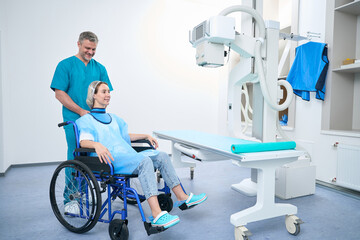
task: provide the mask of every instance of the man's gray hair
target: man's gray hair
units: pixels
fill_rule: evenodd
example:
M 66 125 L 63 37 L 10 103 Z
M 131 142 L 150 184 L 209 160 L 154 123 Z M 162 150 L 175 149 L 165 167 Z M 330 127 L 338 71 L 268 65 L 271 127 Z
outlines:
M 81 44 L 85 39 L 90 41 L 91 42 L 95 42 L 96 44 L 98 43 L 98 39 L 96 35 L 92 32 L 88 31 L 84 31 L 86 32 L 82 32 L 79 37 L 79 40 L 78 40 Z

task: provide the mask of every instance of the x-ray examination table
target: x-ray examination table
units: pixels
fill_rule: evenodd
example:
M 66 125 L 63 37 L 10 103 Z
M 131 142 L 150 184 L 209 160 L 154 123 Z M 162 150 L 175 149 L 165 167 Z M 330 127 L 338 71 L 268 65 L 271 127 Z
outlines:
M 181 161 L 181 153 L 203 161 L 216 161 L 232 159 L 233 164 L 243 167 L 253 168 L 258 169 L 257 190 L 257 201 L 254 206 L 231 215 L 230 222 L 236 227 L 244 226 L 248 223 L 284 215 L 288 216 L 292 216 L 297 213 L 297 207 L 290 204 L 275 203 L 275 170 L 283 165 L 297 160 L 303 153 L 302 151 L 292 150 L 286 150 L 246 153 L 234 154 L 231 150 L 232 144 L 243 144 L 249 141 L 240 139 L 216 135 L 196 131 L 186 130 L 177 130 L 173 131 L 154 131 L 154 133 L 159 139 L 170 140 L 172 144 L 172 160 L 175 167 L 195 167 L 195 163 L 191 162 L 185 162 Z M 297 218 L 299 224 L 301 220 Z M 296 221 L 293 222 L 296 226 Z

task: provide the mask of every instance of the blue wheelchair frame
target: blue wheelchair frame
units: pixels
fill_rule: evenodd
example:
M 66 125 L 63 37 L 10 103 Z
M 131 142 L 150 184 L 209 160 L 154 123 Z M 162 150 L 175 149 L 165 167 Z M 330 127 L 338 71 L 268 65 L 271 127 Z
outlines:
M 154 227 L 147 221 L 140 202 L 146 200 L 145 195 L 139 195 L 135 189 L 130 186 L 130 179 L 138 176 L 133 174 L 129 175 L 114 174 L 114 166 L 110 164 L 101 163 L 98 157 L 86 156 L 90 153 L 96 151 L 93 149 L 81 148 L 79 141 L 78 130 L 76 122 L 69 121 L 58 124 L 59 128 L 72 123 L 74 129 L 76 142 L 76 148 L 74 152 L 74 160 L 65 161 L 63 164 L 73 163 L 81 168 L 83 174 L 77 174 L 75 178 L 81 188 L 81 192 L 85 189 L 85 193 L 79 193 L 82 196 L 86 196 L 85 209 L 80 205 L 80 215 L 68 213 L 65 214 L 70 217 L 78 217 L 88 219 L 90 222 L 95 220 L 95 223 L 87 224 L 83 230 L 79 231 L 76 228 L 67 226 L 66 219 L 59 216 L 60 212 L 53 200 L 55 197 L 51 195 L 54 190 L 53 182 L 56 181 L 56 169 L 52 180 L 50 188 L 50 198 L 54 213 L 61 223 L 70 230 L 74 232 L 80 233 L 88 231 L 95 226 L 97 221 L 106 223 L 110 223 L 109 232 L 111 239 L 128 239 L 127 218 L 128 217 L 127 208 L 128 201 L 138 205 L 141 217 L 146 231 L 148 235 L 154 234 L 164 231 L 164 227 Z M 165 194 L 159 194 L 158 198 L 161 209 L 170 212 L 173 206 L 169 187 L 165 183 L 163 188 L 158 190 Z M 91 204 L 88 188 L 91 183 L 88 178 L 96 180 L 94 185 L 99 181 L 101 186 L 94 186 L 96 192 L 97 201 L 101 203 L 101 207 L 96 207 L 92 206 L 92 210 L 97 209 L 95 213 L 88 211 Z M 112 202 L 119 196 L 123 201 L 123 210 L 112 210 Z M 150 142 L 142 140 L 135 142 L 146 143 L 151 147 L 133 147 L 137 150 L 154 149 Z M 107 198 L 102 204 L 101 196 L 108 188 L 107 194 Z M 120 214 L 122 219 L 114 219 L 116 214 Z M 91 193 L 92 199 L 94 199 L 94 193 Z M 107 212 L 107 220 L 105 217 Z

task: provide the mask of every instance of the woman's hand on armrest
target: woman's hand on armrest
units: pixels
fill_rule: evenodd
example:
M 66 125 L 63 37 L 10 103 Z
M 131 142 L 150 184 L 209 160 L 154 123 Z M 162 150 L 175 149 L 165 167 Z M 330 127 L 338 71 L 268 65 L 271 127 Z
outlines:
M 108 149 L 103 145 L 101 143 L 88 140 L 84 140 L 80 141 L 80 146 L 84 148 L 94 148 L 99 158 L 100 162 L 105 163 L 111 164 L 111 161 L 114 161 L 114 159 Z
M 158 147 L 158 143 L 156 139 L 149 135 L 148 134 L 146 139 L 149 140 L 152 145 L 156 150 Z

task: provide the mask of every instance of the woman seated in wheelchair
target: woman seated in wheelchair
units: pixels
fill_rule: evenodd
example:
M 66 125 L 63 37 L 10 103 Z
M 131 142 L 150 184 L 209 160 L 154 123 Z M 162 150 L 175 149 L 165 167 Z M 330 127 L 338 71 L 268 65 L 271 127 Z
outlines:
M 110 91 L 108 86 L 105 82 L 95 81 L 89 85 L 87 98 L 86 102 L 92 110 L 90 113 L 83 116 L 76 121 L 78 127 L 80 146 L 84 148 L 94 148 L 100 161 L 104 163 L 113 163 L 115 174 L 138 174 L 138 178 L 141 184 L 144 194 L 151 209 L 152 215 L 150 218 L 152 226 L 162 226 L 166 229 L 179 223 L 179 217 L 175 215 L 171 215 L 165 211 L 161 211 L 157 197 L 158 193 L 156 177 L 154 173 L 154 168 L 159 169 L 164 180 L 176 196 L 177 200 L 175 205 L 179 206 L 181 205 L 189 208 L 204 202 L 207 198 L 206 194 L 195 195 L 191 193 L 190 195 L 185 194 L 169 157 L 166 153 L 155 150 L 148 150 L 138 153 L 131 147 L 131 141 L 146 139 L 157 149 L 159 143 L 152 136 L 145 134 L 134 134 L 128 133 L 128 128 L 126 122 L 122 119 L 114 114 L 106 113 L 106 108 L 109 104 L 110 100 Z

